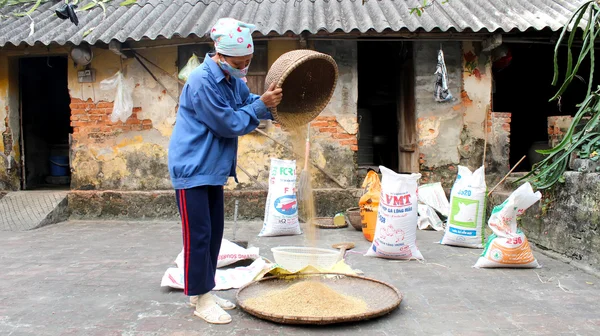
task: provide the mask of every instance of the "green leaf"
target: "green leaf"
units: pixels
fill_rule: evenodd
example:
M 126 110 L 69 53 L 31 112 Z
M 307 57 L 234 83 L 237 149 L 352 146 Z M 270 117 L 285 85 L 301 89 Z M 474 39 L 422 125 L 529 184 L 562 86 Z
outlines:
M 126 0 L 122 2 L 118 5 L 123 6 L 127 6 L 132 5 L 138 2 L 136 1 L 138 0 Z
M 98 4 L 95 2 L 91 2 L 87 4 L 80 9 L 80 11 L 86 11 L 96 6 Z
M 416 13 L 417 8 L 411 8 L 411 9 L 409 14 L 412 15 L 415 11 Z
M 421 17 L 422 13 L 423 12 L 419 9 L 417 9 L 416 12 L 417 12 L 417 16 Z
M 423 0 L 423 7 L 425 7 L 429 4 L 427 4 L 427 0 Z
M 37 0 L 36 2 L 27 12 L 23 13 L 15 13 L 14 16 L 20 17 L 27 16 L 31 15 L 39 6 L 42 2 L 42 0 Z
M 589 1 L 578 8 L 573 15 L 569 20 L 564 26 L 562 30 L 558 40 L 555 46 L 554 55 L 554 76 L 552 81 L 552 85 L 556 85 L 558 81 L 559 72 L 558 59 L 559 49 L 568 29 L 570 24 L 581 12 L 581 16 L 590 4 Z
M 106 8 L 104 4 L 105 3 L 98 3 L 98 5 L 100 5 L 102 7 L 103 11 L 103 21 L 106 16 Z
M 83 36 L 84 38 L 92 32 L 95 28 L 94 26 L 93 28 L 91 28 L 83 33 Z

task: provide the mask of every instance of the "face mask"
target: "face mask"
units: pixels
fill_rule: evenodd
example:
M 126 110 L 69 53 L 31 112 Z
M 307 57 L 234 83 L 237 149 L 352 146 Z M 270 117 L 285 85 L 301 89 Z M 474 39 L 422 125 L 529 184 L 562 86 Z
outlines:
M 228 62 L 219 60 L 219 65 L 223 71 L 232 76 L 236 78 L 242 78 L 246 76 L 248 72 L 249 65 L 243 69 L 239 69 L 232 67 Z

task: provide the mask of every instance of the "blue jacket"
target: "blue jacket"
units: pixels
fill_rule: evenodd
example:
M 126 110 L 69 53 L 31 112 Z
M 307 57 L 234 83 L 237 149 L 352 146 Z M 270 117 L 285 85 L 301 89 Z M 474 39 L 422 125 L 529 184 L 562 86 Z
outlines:
M 226 184 L 229 176 L 234 177 L 237 183 L 236 173 L 238 137 L 252 132 L 259 124 L 259 119 L 271 119 L 272 115 L 258 95 L 250 93 L 246 83 L 231 76 L 228 81 L 217 63 L 211 59 L 212 54 L 207 54 L 202 64 L 191 73 L 182 91 L 174 129 L 170 141 L 168 157 L 169 171 L 174 189 L 185 189 L 206 185 L 217 186 Z

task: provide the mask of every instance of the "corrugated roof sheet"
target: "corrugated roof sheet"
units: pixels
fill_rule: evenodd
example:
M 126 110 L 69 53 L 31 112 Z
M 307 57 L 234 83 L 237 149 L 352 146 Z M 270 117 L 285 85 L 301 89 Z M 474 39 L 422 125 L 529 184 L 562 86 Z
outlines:
M 540 30 L 546 28 L 557 30 L 563 26 L 571 15 L 585 0 L 450 0 L 448 4 L 431 7 L 420 17 L 409 14 L 409 8 L 420 4 L 421 0 L 369 0 L 363 5 L 361 0 L 163 0 L 140 0 L 132 6 L 118 6 L 122 0 L 105 2 L 106 13 L 99 7 L 86 11 L 78 12 L 79 27 L 66 20 L 59 19 L 53 12 L 64 2 L 45 2 L 30 16 L 16 17 L 10 14 L 27 10 L 31 5 L 20 7 L 5 7 L 0 13 L 7 16 L 0 22 L 0 48 L 9 43 L 15 45 L 40 43 L 44 45 L 55 43 L 62 45 L 69 43 L 77 45 L 83 41 L 93 44 L 100 42 L 107 43 L 114 39 L 119 41 L 196 36 L 205 36 L 218 17 L 231 17 L 256 24 L 259 32 L 265 35 L 273 32 L 277 34 L 327 31 L 331 32 L 372 31 L 381 32 L 385 30 L 398 31 L 407 30 L 412 32 L 422 30 L 428 32 L 437 29 L 444 31 L 504 31 L 536 29 Z M 80 9 L 92 0 L 83 0 L 79 4 Z M 30 36 L 31 18 L 34 23 L 34 33 Z

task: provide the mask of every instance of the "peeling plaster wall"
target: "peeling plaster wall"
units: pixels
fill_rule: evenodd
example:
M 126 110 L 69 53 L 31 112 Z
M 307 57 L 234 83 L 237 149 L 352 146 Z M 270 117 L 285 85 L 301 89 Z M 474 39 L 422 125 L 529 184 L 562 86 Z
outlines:
M 315 42 L 315 50 L 330 54 L 336 61 L 339 68 L 339 79 L 333 96 L 329 104 L 317 119 L 311 123 L 311 157 L 344 185 L 353 186 L 357 184 L 355 156 L 358 148 L 356 139 L 357 127 L 356 119 L 358 94 L 357 90 L 358 84 L 356 48 L 356 42 L 340 41 Z M 287 150 L 261 135 L 253 133 L 240 138 L 238 153 L 238 165 L 264 185 L 267 186 L 270 162 L 270 158 L 294 159 L 293 155 Z M 240 184 L 236 184 L 230 179 L 227 189 L 262 188 L 254 180 L 246 175 L 242 170 L 237 169 Z M 312 167 L 313 187 L 318 188 L 339 187 L 316 168 Z M 266 130 L 269 135 L 282 142 L 291 145 L 290 135 L 278 127 L 271 126 Z M 278 55 L 290 49 L 290 44 L 277 45 L 278 41 L 269 41 L 269 62 L 272 54 Z M 301 159 L 296 158 L 299 170 L 303 164 Z M 272 47 L 277 53 L 271 53 Z
M 134 59 L 123 60 L 123 69 L 127 78 L 133 77 L 135 85 L 133 92 L 134 114 L 124 123 L 111 123 L 109 119 L 115 95 L 115 90 L 103 90 L 99 87 L 101 81 L 113 75 L 119 70 L 121 62 L 118 56 L 108 50 L 94 49 L 94 59 L 91 66 L 97 71 L 95 84 L 82 84 L 77 82 L 77 68 L 69 67 L 69 88 L 72 101 L 72 124 L 74 128 L 71 156 L 73 177 L 72 182 L 72 189 L 84 189 L 151 190 L 170 189 L 171 185 L 167 167 L 167 152 L 169 140 L 175 120 L 177 102 L 169 94 L 178 99 L 178 81 L 149 64 L 145 63 L 158 79 L 166 86 L 166 90 L 156 82 L 148 72 Z M 138 52 L 169 73 L 176 76 L 177 72 L 176 62 L 177 48 L 157 48 Z
M 20 150 L 19 143 L 20 135 L 19 112 L 18 60 L 14 58 L 9 58 L 5 53 L 0 53 L 0 190 L 18 190 L 20 186 L 19 171 L 20 173 Z
M 420 168 L 423 175 L 422 183 L 441 181 L 446 188 L 451 187 L 456 176 L 457 165 L 464 165 L 473 170 L 482 165 L 485 131 L 485 121 L 490 109 L 492 83 L 491 66 L 489 54 L 483 53 L 479 43 L 469 42 L 444 42 L 442 46 L 449 78 L 449 88 L 454 97 L 452 101 L 439 103 L 434 100 L 434 74 L 436 70 L 437 54 L 440 46 L 440 42 L 415 42 L 414 46 L 416 93 L 415 91 L 418 140 L 420 156 Z M 502 162 L 503 158 L 494 158 L 494 160 Z
M 77 83 L 76 70 L 72 66 L 69 75 L 69 84 L 74 131 L 71 156 L 73 176 L 72 189 L 87 190 L 158 190 L 171 188 L 167 165 L 168 145 L 176 114 L 176 103 L 135 60 L 122 61 L 127 77 L 134 77 L 136 85 L 134 92 L 134 113 L 126 123 L 113 123 L 107 121 L 114 96 L 114 90 L 107 92 L 100 89 L 98 82 L 113 75 L 119 69 L 120 59 L 110 51 L 94 49 L 95 56 L 92 66 L 97 72 L 97 79 L 94 85 Z M 328 107 L 312 124 L 312 158 L 345 185 L 354 186 L 357 182 L 355 176 L 355 155 L 357 148 L 356 131 L 357 91 L 356 42 L 317 42 L 314 47 L 333 56 L 339 64 L 340 77 L 334 95 Z M 231 178 L 226 189 L 262 189 L 261 185 L 255 182 L 254 177 L 266 187 L 271 158 L 293 159 L 293 155 L 287 150 L 261 135 L 253 133 L 240 138 L 238 153 L 238 185 Z M 158 48 L 140 52 L 169 73 L 176 74 L 177 48 Z M 168 90 L 178 97 L 177 82 L 149 64 L 151 69 Z M 338 187 L 316 168 L 312 168 L 314 188 Z M 270 126 L 266 131 L 273 137 L 286 144 L 291 145 L 290 136 L 278 127 Z M 276 41 L 269 43 L 269 48 L 274 48 L 276 55 L 291 47 L 289 43 L 279 46 Z M 243 170 L 247 171 L 252 177 L 247 176 Z M 298 159 L 298 167 L 303 163 Z

